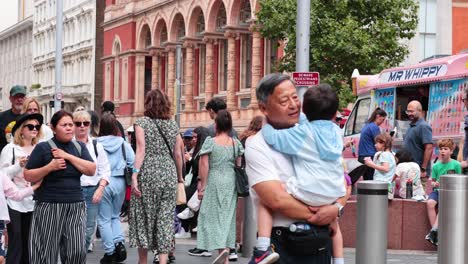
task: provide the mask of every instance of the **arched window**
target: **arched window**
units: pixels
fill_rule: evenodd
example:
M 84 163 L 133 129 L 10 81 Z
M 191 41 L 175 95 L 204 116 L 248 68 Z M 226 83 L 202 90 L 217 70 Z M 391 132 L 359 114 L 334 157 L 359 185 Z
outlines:
M 251 18 L 251 10 L 250 1 L 248 0 L 243 0 L 243 2 L 240 10 L 239 19 L 239 23 L 242 24 L 248 24 L 248 23 Z
M 200 10 L 200 13 L 198 17 L 197 23 L 196 34 L 197 36 L 201 36 L 201 35 L 205 30 L 205 20 L 202 12 Z
M 177 33 L 176 31 L 177 40 L 181 40 L 184 36 L 185 38 L 185 27 L 183 19 L 183 18 L 180 14 L 178 15 L 177 16 L 176 21 Z
M 216 31 L 221 32 L 223 32 L 227 22 L 226 11 L 224 4 L 221 4 L 220 8 L 219 6 L 218 14 L 216 20 Z
M 147 30 L 146 34 L 145 43 L 145 47 L 147 48 L 151 47 L 152 43 L 151 45 L 151 34 L 149 30 Z
M 164 24 L 160 34 L 161 34 L 160 37 L 160 45 L 162 45 L 166 42 L 167 42 L 168 37 L 167 28 L 165 24 Z

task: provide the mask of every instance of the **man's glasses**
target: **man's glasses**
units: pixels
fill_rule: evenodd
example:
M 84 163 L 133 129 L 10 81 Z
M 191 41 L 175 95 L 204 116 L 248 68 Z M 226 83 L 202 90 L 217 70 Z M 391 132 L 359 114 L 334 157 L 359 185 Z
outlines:
M 27 127 L 30 131 L 33 131 L 34 129 L 38 131 L 40 130 L 41 126 L 42 125 L 37 125 L 27 124 L 23 127 Z
M 90 121 L 85 121 L 83 122 L 74 122 L 74 124 L 78 127 L 85 126 L 83 127 L 88 127 L 90 125 Z

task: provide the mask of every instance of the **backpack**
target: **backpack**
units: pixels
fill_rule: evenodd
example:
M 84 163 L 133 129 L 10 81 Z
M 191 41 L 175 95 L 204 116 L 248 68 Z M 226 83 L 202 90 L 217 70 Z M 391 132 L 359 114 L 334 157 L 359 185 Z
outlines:
M 93 139 L 92 142 L 96 158 L 96 160 L 98 156 L 97 145 L 97 139 Z
M 73 143 L 75 147 L 78 151 L 80 157 L 81 157 L 82 151 L 81 145 L 76 141 L 74 140 L 70 141 Z M 58 148 L 54 141 L 51 139 L 50 138 L 47 142 L 51 148 Z M 96 148 L 95 149 L 96 151 Z

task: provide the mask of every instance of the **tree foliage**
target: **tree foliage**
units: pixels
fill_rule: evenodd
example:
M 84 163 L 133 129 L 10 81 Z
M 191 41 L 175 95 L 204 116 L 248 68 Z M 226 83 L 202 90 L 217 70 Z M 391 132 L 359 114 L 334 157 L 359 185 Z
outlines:
M 310 53 L 310 71 L 320 71 L 322 82 L 328 82 L 339 91 L 341 106 L 345 106 L 353 97 L 351 91 L 351 72 L 356 68 L 363 74 L 377 73 L 386 68 L 396 66 L 401 63 L 409 52 L 404 40 L 414 37 L 418 21 L 418 4 L 413 0 L 311 0 Z M 257 15 L 262 35 L 270 39 L 286 40 L 285 55 L 277 66 L 277 70 L 293 72 L 295 68 L 296 46 L 296 20 L 297 0 L 262 0 L 260 9 Z

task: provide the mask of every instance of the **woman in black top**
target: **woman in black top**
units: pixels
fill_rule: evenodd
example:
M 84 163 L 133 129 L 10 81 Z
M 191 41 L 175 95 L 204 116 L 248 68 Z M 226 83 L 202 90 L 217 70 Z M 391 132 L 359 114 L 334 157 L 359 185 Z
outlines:
M 60 251 L 61 263 L 86 263 L 85 232 L 86 209 L 81 190 L 80 181 L 81 174 L 94 175 L 96 167 L 84 143 L 73 141 L 74 131 L 74 125 L 71 113 L 61 110 L 54 114 L 51 120 L 51 125 L 54 132 L 54 138 L 46 142 L 39 143 L 32 152 L 24 171 L 24 178 L 31 182 L 43 181 L 41 187 L 35 192 L 36 203 L 31 228 L 29 242 L 29 257 L 32 264 L 56 263 Z

